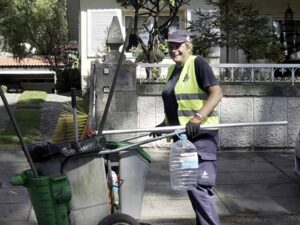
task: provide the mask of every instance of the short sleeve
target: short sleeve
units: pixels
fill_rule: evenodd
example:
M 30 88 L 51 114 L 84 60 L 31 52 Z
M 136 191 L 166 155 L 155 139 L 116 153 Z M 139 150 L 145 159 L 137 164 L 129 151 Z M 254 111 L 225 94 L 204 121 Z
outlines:
M 195 60 L 195 66 L 196 78 L 199 86 L 202 90 L 206 91 L 207 88 L 211 86 L 219 84 L 219 83 L 213 72 L 211 67 L 210 66 L 202 57 L 198 56 L 197 56 Z

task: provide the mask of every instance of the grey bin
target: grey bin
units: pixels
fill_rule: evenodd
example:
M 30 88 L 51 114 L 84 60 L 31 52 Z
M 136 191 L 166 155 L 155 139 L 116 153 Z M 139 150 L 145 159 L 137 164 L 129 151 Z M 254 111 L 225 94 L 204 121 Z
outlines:
M 79 155 L 70 158 L 65 164 L 63 170 L 69 182 L 72 194 L 72 197 L 70 203 L 71 209 L 69 215 L 70 225 L 96 225 L 106 216 L 110 214 L 109 197 L 107 186 L 104 158 L 100 157 L 96 157 L 93 155 Z M 40 175 L 54 175 L 60 174 L 60 169 L 62 161 L 63 161 L 61 156 L 56 156 L 45 162 L 36 162 L 35 165 Z
M 56 155 L 43 162 L 35 162 L 36 169 L 40 175 L 59 175 L 63 164 L 63 171 L 67 178 L 70 184 L 72 194 L 72 198 L 70 203 L 71 209 L 69 216 L 72 225 L 95 225 L 105 217 L 110 214 L 109 196 L 107 182 L 107 176 L 105 168 L 105 161 L 103 156 L 91 155 L 76 155 L 71 157 L 64 164 L 63 162 L 65 158 L 61 155 Z M 113 156 L 117 156 L 116 161 L 118 166 L 119 176 L 123 182 L 119 190 L 121 212 L 129 215 L 136 219 L 140 218 L 147 172 L 152 158 L 140 147 L 136 147 L 129 150 L 123 151 L 118 154 L 112 153 Z M 127 142 L 108 142 L 104 145 L 106 149 L 114 149 L 131 144 Z
M 93 153 L 85 154 L 75 154 L 68 157 L 63 154 L 65 152 L 70 152 L 74 151 L 70 143 L 56 144 L 41 143 L 34 146 L 32 146 L 31 155 L 35 156 L 35 166 L 40 176 L 60 175 L 62 173 L 66 176 L 69 183 L 72 195 L 70 202 L 69 220 L 71 225 L 97 225 L 105 216 L 110 215 L 110 206 L 105 167 L 105 160 L 102 156 L 97 155 L 98 150 Z M 81 147 L 80 150 L 84 150 L 83 147 L 88 150 L 92 147 L 96 149 L 102 149 L 105 143 L 103 138 L 94 138 L 96 139 L 83 140 L 79 142 Z M 39 158 L 42 161 L 38 161 Z M 52 151 L 50 151 L 52 146 Z
M 64 172 L 66 175 L 70 184 L 72 193 L 72 198 L 70 203 L 71 209 L 69 216 L 70 221 L 72 225 L 83 225 L 81 224 L 90 225 L 95 225 L 99 223 L 104 217 L 110 214 L 109 198 L 105 169 L 104 159 L 100 157 L 96 158 L 95 156 L 79 156 L 71 159 L 67 162 L 64 168 Z
M 151 161 L 151 157 L 140 147 L 135 147 L 127 151 L 120 152 L 119 157 L 119 175 L 120 179 L 123 183 L 121 184 L 119 192 L 120 196 L 120 202 L 121 212 L 129 215 L 136 219 L 140 219 L 142 206 L 147 173 L 149 168 L 149 164 Z M 128 142 L 110 142 L 108 148 L 114 148 L 123 147 L 129 144 Z

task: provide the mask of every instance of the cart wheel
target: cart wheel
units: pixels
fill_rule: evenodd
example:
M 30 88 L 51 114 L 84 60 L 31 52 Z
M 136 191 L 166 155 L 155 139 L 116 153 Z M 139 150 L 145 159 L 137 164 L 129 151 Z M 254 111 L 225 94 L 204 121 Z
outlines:
M 99 225 L 140 225 L 134 218 L 128 215 L 124 214 L 120 214 L 116 213 L 117 214 L 112 214 L 107 216 L 101 220 L 98 224 Z

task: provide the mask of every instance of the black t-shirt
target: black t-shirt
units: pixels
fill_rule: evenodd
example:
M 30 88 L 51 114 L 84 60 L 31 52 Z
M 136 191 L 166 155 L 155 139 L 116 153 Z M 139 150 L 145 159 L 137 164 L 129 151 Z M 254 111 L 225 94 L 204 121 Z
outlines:
M 167 82 L 162 93 L 162 97 L 164 106 L 165 114 L 167 118 L 168 122 L 168 125 L 179 125 L 178 117 L 177 113 L 178 107 L 177 101 L 175 95 L 175 91 L 174 93 L 175 86 L 179 78 L 182 67 L 176 67 L 176 65 L 171 75 L 169 80 Z M 203 91 L 207 92 L 207 88 L 214 85 L 218 84 L 218 81 L 213 73 L 212 69 L 209 65 L 202 57 L 198 56 L 197 56 L 195 60 L 195 69 L 197 82 L 199 86 Z

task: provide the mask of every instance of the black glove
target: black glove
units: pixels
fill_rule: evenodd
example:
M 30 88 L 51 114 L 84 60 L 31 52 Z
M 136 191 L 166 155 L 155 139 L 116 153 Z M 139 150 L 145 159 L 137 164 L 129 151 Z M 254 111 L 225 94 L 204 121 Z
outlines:
M 157 131 L 156 132 L 152 132 L 148 135 L 151 137 L 155 137 L 154 138 L 162 135 L 163 132 Z M 165 121 L 162 122 L 155 127 L 161 127 L 166 126 Z
M 193 138 L 197 137 L 200 133 L 200 123 L 196 123 L 189 121 L 186 125 L 186 131 L 187 135 L 189 138 Z

